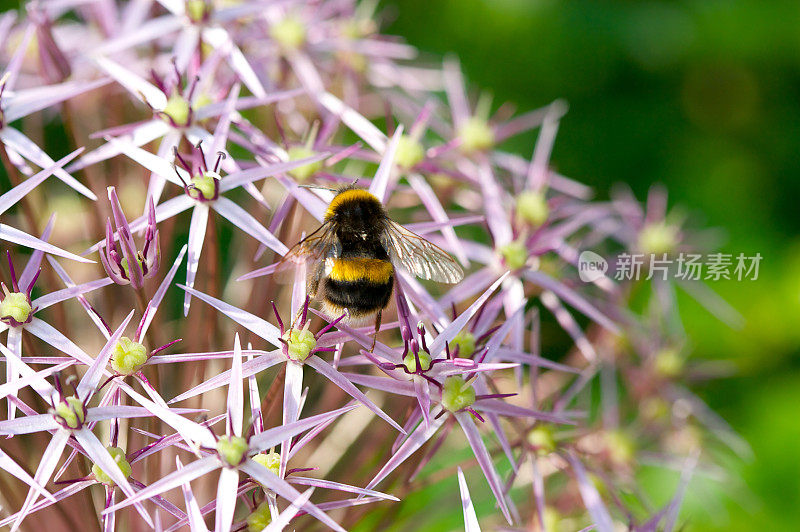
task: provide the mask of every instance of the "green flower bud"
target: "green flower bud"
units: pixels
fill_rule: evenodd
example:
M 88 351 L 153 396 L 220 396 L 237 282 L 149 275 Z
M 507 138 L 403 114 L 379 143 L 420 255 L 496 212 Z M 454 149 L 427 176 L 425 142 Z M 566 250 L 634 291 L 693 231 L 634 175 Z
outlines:
M 114 460 L 119 468 L 122 474 L 126 479 L 130 477 L 132 470 L 130 463 L 127 461 L 125 453 L 120 447 L 108 447 L 108 452 Z M 115 485 L 114 481 L 96 464 L 93 464 L 91 470 L 96 480 L 101 483 L 111 486 Z
M 544 194 L 533 190 L 526 190 L 517 196 L 516 212 L 520 219 L 535 227 L 542 225 L 548 219 L 549 213 L 549 208 Z
M 554 436 L 553 428 L 549 425 L 539 424 L 528 433 L 528 442 L 536 448 L 537 455 L 544 456 L 555 451 L 557 445 Z
M 187 0 L 185 4 L 185 12 L 188 18 L 193 22 L 197 23 L 205 21 L 210 14 L 212 6 L 205 0 Z
M 110 362 L 112 368 L 116 372 L 122 375 L 131 375 L 137 372 L 147 362 L 148 354 L 143 344 L 131 340 L 127 337 L 122 336 L 114 348 Z
M 238 466 L 244 459 L 249 446 L 245 438 L 236 436 L 222 436 L 217 442 L 216 450 L 223 461 L 232 466 Z
M 615 463 L 620 465 L 629 464 L 633 459 L 635 455 L 635 446 L 631 438 L 620 430 L 607 431 L 604 435 L 606 449 L 611 460 Z
M 670 348 L 666 348 L 657 353 L 655 357 L 655 369 L 658 374 L 664 377 L 671 378 L 679 376 L 684 366 L 684 360 L 677 350 Z
M 368 64 L 367 58 L 362 54 L 348 50 L 340 50 L 336 55 L 339 60 L 354 71 L 358 73 L 362 73 L 366 71 Z
M 529 253 L 525 245 L 519 241 L 513 241 L 499 248 L 499 252 L 503 258 L 506 265 L 512 271 L 522 268 L 525 264 L 528 258 Z
M 27 294 L 18 292 L 6 293 L 4 298 L 0 304 L 0 319 L 11 319 L 18 323 L 24 323 L 29 320 L 32 309 L 31 304 Z
M 268 452 L 262 452 L 252 457 L 252 460 L 258 463 L 266 468 L 275 475 L 279 475 L 281 457 L 280 453 L 273 451 Z
M 205 92 L 201 92 L 194 98 L 194 102 L 192 107 L 195 109 L 199 109 L 211 104 L 213 101 L 211 97 Z
M 303 329 L 299 329 L 293 328 L 287 331 L 282 337 L 286 342 L 286 355 L 292 360 L 298 362 L 304 362 L 315 348 L 317 343 L 315 336 L 308 329 L 308 322 Z
M 250 514 L 246 517 L 247 528 L 248 532 L 260 532 L 270 525 L 272 521 L 271 514 L 268 502 L 264 501 Z
M 408 371 L 412 373 L 416 373 L 417 363 L 413 352 L 408 352 L 403 359 L 403 363 Z M 427 353 L 423 351 L 418 353 L 420 367 L 422 372 L 429 370 L 431 366 L 432 357 Z
M 190 106 L 189 102 L 180 95 L 178 94 L 173 94 L 169 98 L 165 107 L 162 112 L 175 124 L 178 126 L 187 126 L 189 122 Z
M 425 158 L 425 151 L 423 146 L 420 141 L 407 135 L 402 135 L 398 142 L 395 158 L 397 165 L 402 169 L 411 169 L 419 163 Z
M 543 514 L 544 530 L 549 531 L 560 531 L 561 529 L 560 525 L 561 517 L 560 513 L 555 509 L 549 506 L 546 506 Z
M 274 41 L 276 41 L 280 47 L 287 51 L 295 50 L 303 46 L 306 40 L 306 29 L 302 22 L 293 16 L 288 16 L 275 24 L 270 29 L 270 34 Z
M 489 124 L 486 120 L 476 117 L 471 117 L 459 128 L 457 134 L 461 142 L 460 148 L 462 152 L 469 154 L 491 148 L 494 144 L 495 140 L 494 132 Z
M 450 351 L 454 352 L 456 347 L 458 347 L 458 351 L 457 356 L 461 358 L 470 358 L 475 351 L 476 345 L 476 338 L 470 331 L 460 331 L 453 339 L 450 343 Z
M 220 178 L 218 174 L 211 172 L 205 172 L 193 177 L 191 180 L 191 186 L 188 193 L 193 199 L 203 199 L 209 201 L 216 199 L 217 193 L 217 182 Z
M 675 250 L 679 242 L 679 228 L 662 222 L 658 222 L 645 225 L 640 232 L 638 240 L 638 249 L 645 254 L 657 254 L 670 253 Z
M 74 396 L 67 396 L 63 402 L 56 403 L 54 414 L 63 426 L 72 429 L 80 429 L 85 421 L 85 405 L 81 400 Z
M 323 168 L 323 161 L 316 161 L 298 167 L 288 171 L 289 175 L 302 182 L 306 181 L 320 170 Z M 293 146 L 288 149 L 288 153 L 290 161 L 295 161 L 314 156 L 316 153 L 311 149 L 305 146 Z
M 475 401 L 476 395 L 475 391 L 471 384 L 465 381 L 462 377 L 456 376 L 451 376 L 446 379 L 443 386 L 442 395 L 442 406 L 447 410 L 451 412 L 457 412 L 472 405 Z

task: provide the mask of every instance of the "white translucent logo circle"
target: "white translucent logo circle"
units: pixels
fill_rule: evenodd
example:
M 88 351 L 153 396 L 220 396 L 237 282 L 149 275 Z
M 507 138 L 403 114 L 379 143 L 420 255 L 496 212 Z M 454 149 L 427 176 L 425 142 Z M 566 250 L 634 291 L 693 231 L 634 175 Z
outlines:
M 608 262 L 601 256 L 589 250 L 581 252 L 579 256 L 578 263 L 578 271 L 580 279 L 585 282 L 593 282 L 603 277 L 608 269 Z

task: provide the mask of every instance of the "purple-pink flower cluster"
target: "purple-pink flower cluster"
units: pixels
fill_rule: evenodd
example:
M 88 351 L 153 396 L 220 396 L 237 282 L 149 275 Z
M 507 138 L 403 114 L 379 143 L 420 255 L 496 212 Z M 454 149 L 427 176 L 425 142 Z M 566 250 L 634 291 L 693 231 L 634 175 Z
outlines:
M 210 0 L 61 1 L 28 3 L 23 13 L 0 13 L 0 154 L 10 187 L 0 195 L 0 238 L 7 248 L 0 301 L 0 397 L 4 403 L 0 447 L 0 525 L 16 530 L 46 524 L 53 529 L 178 530 L 384 529 L 407 498 L 434 482 L 446 486 L 438 507 L 461 513 L 466 531 L 498 526 L 529 530 L 673 530 L 681 525 L 680 504 L 694 471 L 719 468 L 706 443 L 716 441 L 745 456 L 750 448 L 689 389 L 694 367 L 677 303 L 679 288 L 734 323 L 739 316 L 700 282 L 676 283 L 662 279 L 617 281 L 603 274 L 582 282 L 579 257 L 582 251 L 672 253 L 696 248 L 691 231 L 667 213 L 666 192 L 654 187 L 644 206 L 624 190 L 609 201 L 594 200 L 590 188 L 557 172 L 549 158 L 566 105 L 561 100 L 518 116 L 484 96 L 471 100 L 456 59 L 446 58 L 442 67 L 420 65 L 415 48 L 378 32 L 374 2 L 343 0 L 230 2 Z M 280 262 L 294 244 L 318 228 L 337 189 L 355 183 L 380 200 L 394 220 L 451 254 L 466 273 L 454 286 L 422 281 L 395 263 L 393 295 L 377 330 L 341 315 L 327 315 L 307 293 L 308 265 Z M 659 508 L 638 485 L 638 471 L 645 465 L 675 470 L 673 494 Z M 533 141 L 530 160 L 504 150 L 505 139 L 520 135 Z M 43 127 L 57 122 L 71 153 L 43 142 Z M 438 529 L 421 514 L 416 529 Z

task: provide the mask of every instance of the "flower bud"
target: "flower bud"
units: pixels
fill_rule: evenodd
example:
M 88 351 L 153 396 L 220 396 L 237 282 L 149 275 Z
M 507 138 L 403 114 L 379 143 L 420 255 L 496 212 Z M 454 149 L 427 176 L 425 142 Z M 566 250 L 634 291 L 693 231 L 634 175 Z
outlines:
M 243 437 L 233 436 L 222 436 L 217 442 L 216 450 L 221 459 L 230 466 L 237 466 L 245 459 L 245 454 L 249 448 L 247 441 Z
M 274 24 L 270 29 L 270 34 L 273 40 L 284 50 L 289 51 L 298 49 L 304 45 L 306 40 L 306 29 L 302 22 L 296 18 L 291 16 L 287 16 L 280 21 Z
M 190 104 L 182 95 L 175 93 L 169 97 L 166 105 L 162 111 L 163 115 L 176 127 L 185 127 L 189 125 L 189 121 L 191 108 Z
M 549 208 L 544 194 L 540 192 L 532 190 L 525 190 L 517 196 L 516 211 L 519 218 L 532 226 L 537 227 L 547 221 L 549 214 Z
M 85 405 L 81 400 L 74 396 L 67 396 L 60 402 L 55 405 L 55 409 L 52 412 L 59 424 L 65 428 L 76 430 L 82 428 L 86 415 L 86 409 Z
M 407 353 L 403 359 L 403 364 L 410 373 L 415 373 L 428 371 L 431 366 L 432 357 L 424 351 L 418 353 L 419 363 L 419 369 L 418 367 L 414 352 Z
M 199 23 L 207 21 L 210 17 L 213 6 L 206 0 L 187 0 L 185 3 L 185 13 L 190 20 L 195 23 Z
M 669 347 L 658 352 L 655 357 L 654 362 L 655 369 L 658 374 L 667 378 L 673 378 L 679 376 L 684 367 L 684 360 L 678 352 L 678 351 Z
M 108 447 L 108 452 L 114 460 L 119 468 L 122 474 L 126 479 L 130 477 L 132 470 L 130 463 L 127 461 L 125 453 L 120 447 Z M 104 472 L 97 464 L 93 464 L 91 469 L 92 473 L 97 481 L 108 486 L 114 486 L 115 484 L 111 477 Z
M 297 180 L 302 182 L 306 181 L 324 167 L 322 161 L 315 161 L 295 168 L 288 171 L 289 175 Z M 293 146 L 288 149 L 289 161 L 295 161 L 311 157 L 317 154 L 310 148 L 305 146 Z
M 275 475 L 279 475 L 280 467 L 280 460 L 281 456 L 280 453 L 273 451 L 256 454 L 252 459 L 253 460 L 266 468 Z
M 476 152 L 483 151 L 492 147 L 495 141 L 495 137 L 494 132 L 487 121 L 478 117 L 472 117 L 459 127 L 457 135 L 461 142 L 460 147 L 463 153 L 470 154 Z
M 536 450 L 537 455 L 544 456 L 555 451 L 557 445 L 555 440 L 552 426 L 544 424 L 537 424 L 528 434 L 528 441 Z
M 260 532 L 272 523 L 271 513 L 269 505 L 267 501 L 264 501 L 250 514 L 246 517 L 247 528 L 248 532 Z
M 506 265 L 512 271 L 522 268 L 527 261 L 529 255 L 528 250 L 522 242 L 518 241 L 513 241 L 499 248 L 499 252 L 503 258 Z
M 640 231 L 638 239 L 638 249 L 646 255 L 653 254 L 673 253 L 679 242 L 679 229 L 664 222 L 646 224 Z
M 308 330 L 309 323 L 308 321 L 303 329 L 291 328 L 282 336 L 286 343 L 284 351 L 288 358 L 296 362 L 304 362 L 316 347 L 317 341 L 313 333 Z
M 395 161 L 401 169 L 411 169 L 425 159 L 425 151 L 420 141 L 408 135 L 402 135 L 398 142 L 395 157 Z
M 110 363 L 112 368 L 116 372 L 122 375 L 132 375 L 141 369 L 148 359 L 148 354 L 146 349 L 143 344 L 131 340 L 127 337 L 122 336 L 119 340 L 115 347 L 114 347 Z
M 27 294 L 20 292 L 11 292 L 5 294 L 5 296 L 0 304 L 0 321 L 15 326 L 27 323 L 32 319 L 32 305 L 30 299 Z
M 451 376 L 445 380 L 442 391 L 442 406 L 447 410 L 451 412 L 457 412 L 472 405 L 476 399 L 476 394 L 474 389 L 471 384 L 465 381 L 462 377 L 456 376 Z
M 460 331 L 453 339 L 450 343 L 451 352 L 456 353 L 456 356 L 463 358 L 469 358 L 474 354 L 476 346 L 476 338 L 470 331 Z M 456 346 L 458 349 L 457 354 L 455 350 Z
M 216 172 L 204 172 L 193 177 L 187 189 L 188 195 L 192 198 L 199 201 L 211 201 L 216 200 L 219 196 L 219 181 L 221 178 Z

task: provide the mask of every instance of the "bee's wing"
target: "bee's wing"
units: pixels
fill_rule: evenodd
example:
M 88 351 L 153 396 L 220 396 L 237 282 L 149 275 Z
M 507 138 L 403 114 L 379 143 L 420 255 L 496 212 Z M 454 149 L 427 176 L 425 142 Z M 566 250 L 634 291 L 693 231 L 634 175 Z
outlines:
M 385 223 L 384 240 L 392 261 L 400 264 L 410 272 L 421 278 L 446 283 L 456 283 L 462 280 L 464 276 L 461 266 L 445 251 L 399 224 L 387 219 Z
M 278 282 L 287 282 L 293 280 L 294 273 L 297 267 L 303 263 L 307 263 L 307 271 L 310 278 L 317 277 L 315 272 L 324 266 L 324 258 L 330 255 L 336 244 L 335 232 L 331 223 L 325 223 L 318 229 L 293 246 L 286 254 L 277 265 L 275 271 Z

